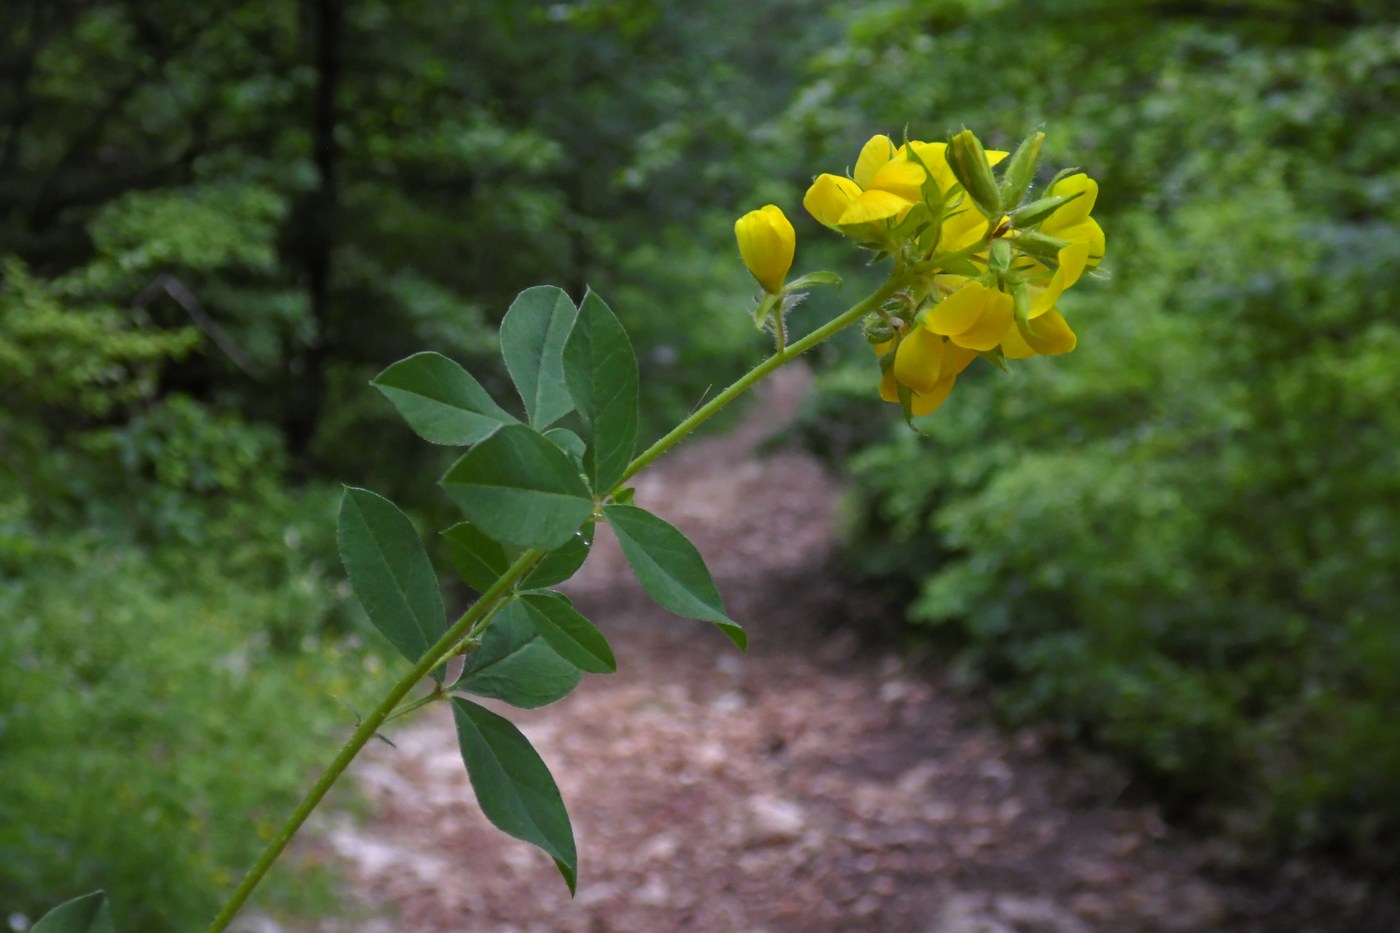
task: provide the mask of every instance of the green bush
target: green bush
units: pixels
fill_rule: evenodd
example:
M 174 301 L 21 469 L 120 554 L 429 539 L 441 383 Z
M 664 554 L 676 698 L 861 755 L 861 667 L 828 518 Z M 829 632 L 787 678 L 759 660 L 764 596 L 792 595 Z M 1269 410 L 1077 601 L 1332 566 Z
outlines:
M 32 918 L 69 896 L 99 887 L 111 891 L 122 927 L 155 932 L 197 929 L 216 912 L 220 897 L 249 865 L 270 831 L 284 816 L 336 737 L 354 724 L 350 703 L 373 692 L 381 678 L 379 659 L 332 639 L 306 635 L 294 647 L 280 648 L 270 633 L 303 626 L 300 616 L 329 609 L 327 588 L 291 578 L 279 586 L 252 586 L 209 569 L 194 578 L 173 575 L 143 556 L 99 542 L 30 563 L 23 580 L 8 581 L 0 594 L 0 652 L 7 672 L 0 679 L 0 903 Z M 325 903 L 307 900 L 306 872 L 282 875 L 282 903 L 320 909 Z
M 1298 38 L 1287 27 L 1244 14 L 1225 31 L 1180 18 L 1095 60 L 1092 34 L 1121 29 L 1133 13 L 1117 11 L 1078 36 L 1051 10 L 1032 32 L 999 32 L 1024 4 L 1003 10 L 951 13 L 961 24 L 929 36 L 865 19 L 867 46 L 928 56 L 931 86 L 965 88 L 953 75 L 996 53 L 1014 33 L 1023 53 L 1005 79 L 1026 96 L 990 98 L 968 123 L 1013 111 L 1049 118 L 1059 142 L 1105 184 L 1097 215 L 1108 233 L 1108 281 L 1079 288 L 1061 304 L 1082 339 L 1073 356 L 1021 366 L 1013 375 L 971 371 L 924 428 L 932 440 L 903 431 L 863 442 L 876 403 L 860 400 L 850 374 L 828 376 L 810 434 L 852 439 L 849 561 L 860 572 L 910 594 L 908 618 L 965 647 L 961 662 L 991 683 L 1010 719 L 1042 718 L 1118 754 L 1171 802 L 1203 812 L 1242 808 L 1288 845 L 1335 843 L 1378 863 L 1400 859 L 1399 755 L 1400 585 L 1400 288 L 1391 271 L 1400 255 L 1400 135 L 1373 102 L 1400 89 L 1400 29 L 1364 21 Z M 1136 88 L 1132 109 L 1094 93 L 1071 96 L 1034 50 L 1053 46 L 1087 89 L 1112 75 Z M 875 370 L 866 350 L 858 361 L 869 394 Z

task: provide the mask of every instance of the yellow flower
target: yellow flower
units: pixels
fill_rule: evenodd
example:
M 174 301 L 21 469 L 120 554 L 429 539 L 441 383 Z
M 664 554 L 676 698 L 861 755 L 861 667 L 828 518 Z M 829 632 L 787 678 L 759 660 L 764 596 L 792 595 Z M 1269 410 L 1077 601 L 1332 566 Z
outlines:
M 1097 183 L 1084 173 L 1078 173 L 1062 179 L 1054 184 L 1047 192 L 1047 196 L 1065 196 L 1080 195 L 1054 212 L 1040 224 L 1039 231 L 1072 244 L 1084 244 L 1088 247 L 1087 258 L 1087 267 L 1093 269 L 1102 260 L 1105 250 L 1105 237 L 1102 229 L 1096 221 L 1089 216 L 1095 204 L 1098 191 Z
M 742 260 L 754 277 L 768 294 L 780 294 L 793 260 L 795 248 L 795 230 L 780 208 L 770 204 L 742 216 L 735 224 L 735 232 Z
M 962 203 L 953 208 L 951 214 L 945 215 L 939 240 L 939 251 L 954 252 L 973 245 L 987 234 L 988 220 L 965 198 Z M 945 201 L 949 201 L 953 191 L 959 184 L 947 160 L 947 144 L 940 142 L 930 143 L 913 139 L 906 146 L 927 170 Z M 1008 151 L 986 150 L 989 164 L 995 166 L 1008 157 Z M 901 147 L 899 154 L 903 155 L 906 147 Z
M 1056 355 L 1071 352 L 1077 344 L 1077 338 L 1055 305 L 1062 293 L 1078 281 L 1086 269 L 1091 247 L 1087 242 L 1077 242 L 1063 248 L 1058 253 L 1059 264 L 1046 286 L 1033 290 L 1027 323 L 1017 322 L 1017 326 L 1010 329 L 1001 344 L 1006 358 L 1019 359 L 1039 354 Z
M 1013 329 L 1014 303 L 1012 296 L 996 289 L 990 288 L 975 280 L 968 280 L 925 314 L 923 325 L 932 332 L 946 336 L 953 344 L 972 351 L 988 351 L 1001 344 L 1008 331 Z
M 910 389 L 912 415 L 926 415 L 937 409 L 948 397 L 958 376 L 977 356 L 976 352 L 955 345 L 917 323 L 897 346 L 893 364 L 883 376 L 880 388 L 881 397 L 887 401 L 898 402 L 900 384 Z
M 923 169 L 896 150 L 889 137 L 882 134 L 872 137 L 862 148 L 851 179 L 824 173 L 816 178 L 804 197 L 803 205 L 815 219 L 828 226 L 837 228 L 892 219 L 898 222 L 922 197 L 922 187 L 927 177 Z

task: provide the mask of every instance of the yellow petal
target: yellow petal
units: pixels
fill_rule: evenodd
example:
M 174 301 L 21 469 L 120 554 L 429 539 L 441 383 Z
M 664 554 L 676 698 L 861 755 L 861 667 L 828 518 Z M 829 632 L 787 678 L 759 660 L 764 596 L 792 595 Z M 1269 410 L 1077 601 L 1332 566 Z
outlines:
M 992 291 L 984 304 L 982 312 L 972 326 L 960 333 L 948 336 L 950 340 L 960 346 L 971 350 L 986 351 L 993 349 L 1002 342 L 1008 330 L 1014 326 L 1014 303 L 1011 295 L 1002 292 Z
M 890 161 L 894 153 L 894 147 L 888 136 L 877 134 L 868 140 L 861 151 L 852 174 L 855 181 L 862 189 L 869 189 L 870 181 L 875 175 L 877 171 Z
M 1053 308 L 1063 292 L 1077 282 L 1085 268 L 1089 250 L 1088 244 L 1078 243 L 1063 247 L 1059 252 L 1059 265 L 1046 286 L 1035 294 L 1028 315 L 1032 319 L 1037 318 Z
M 816 178 L 804 196 L 803 205 L 814 218 L 825 225 L 835 227 L 840 218 L 852 201 L 861 194 L 861 190 L 852 179 L 828 174 L 822 174 Z
M 926 177 L 925 172 L 915 163 L 902 160 L 891 160 L 876 171 L 865 187 L 867 191 L 878 190 L 898 195 L 912 203 L 922 199 L 922 187 Z
M 913 327 L 897 348 L 892 370 L 898 382 L 911 388 L 916 392 L 927 392 L 933 389 L 941 377 L 945 343 L 944 338 L 922 327 Z
M 1004 356 L 1009 359 L 1024 359 L 1036 355 L 1036 351 L 1026 341 L 1019 321 L 1016 327 L 1009 328 L 1001 344 Z
M 1058 310 L 1053 309 L 1036 323 L 1036 335 L 1029 341 L 1038 352 L 1045 355 L 1059 355 L 1073 351 L 1077 345 L 1077 337 Z
M 1080 222 L 1056 231 L 1052 235 L 1074 244 L 1083 244 L 1088 247 L 1087 268 L 1095 268 L 1103 258 L 1105 246 L 1105 238 L 1101 226 L 1092 218 L 1087 218 Z
M 1096 201 L 1098 190 L 1097 183 L 1084 173 L 1077 173 L 1061 180 L 1051 187 L 1048 196 L 1064 196 L 1081 195 L 1054 212 L 1042 224 L 1040 228 L 1042 232 L 1065 239 L 1070 239 L 1055 231 L 1066 229 L 1082 222 L 1088 218 Z
M 983 313 L 992 291 L 977 281 L 969 281 L 925 314 L 923 326 L 935 333 L 947 336 L 964 332 L 974 325 Z
M 1020 333 L 1027 345 L 1037 353 L 1045 355 L 1060 355 L 1073 351 L 1077 344 L 1077 338 L 1058 309 L 1052 309 L 1034 322 L 1034 333 L 1024 332 Z
M 795 248 L 795 234 L 794 229 L 779 207 L 771 204 L 745 215 L 735 222 L 735 231 L 741 257 L 756 280 L 770 294 L 780 293 L 793 260 Z
M 979 355 L 977 351 L 962 347 L 949 342 L 945 350 L 943 365 L 943 378 L 948 378 L 962 373 L 972 361 L 976 359 Z
M 950 375 L 937 383 L 928 393 L 914 393 L 911 399 L 911 411 L 914 416 L 921 416 L 930 414 L 944 403 L 950 394 L 956 379 L 956 375 Z
M 885 401 L 890 402 L 899 402 L 898 385 L 892 369 L 883 372 L 879 388 L 880 397 Z
M 994 150 L 984 150 L 988 159 L 989 165 L 994 166 L 998 164 L 1006 158 L 1010 153 L 1006 151 Z
M 870 190 L 863 193 L 850 204 L 842 214 L 838 222 L 842 226 L 871 222 L 900 216 L 912 207 L 913 202 L 890 192 L 877 190 Z
M 930 143 L 919 141 L 910 141 L 909 147 L 932 176 L 941 192 L 946 194 L 957 183 L 946 158 L 947 143 Z
M 953 215 L 944 220 L 938 247 L 941 252 L 952 252 L 972 246 L 986 235 L 988 222 L 981 213 L 965 202 Z

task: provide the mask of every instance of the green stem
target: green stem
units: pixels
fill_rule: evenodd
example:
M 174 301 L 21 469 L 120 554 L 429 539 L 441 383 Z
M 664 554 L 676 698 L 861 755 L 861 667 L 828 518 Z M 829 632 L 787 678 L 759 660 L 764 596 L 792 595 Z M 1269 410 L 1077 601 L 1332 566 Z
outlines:
M 409 692 L 429 673 L 450 658 L 462 640 L 497 608 L 499 603 L 544 554 L 536 549 L 523 553 L 394 686 L 358 727 L 272 839 L 212 923 L 206 933 L 223 933 L 245 902 L 302 825 L 367 742 L 391 715 Z M 675 445 L 728 404 L 773 371 L 862 318 L 905 285 L 903 276 L 897 274 L 864 300 L 793 344 L 782 348 L 692 414 L 632 461 L 619 483 L 608 493 L 609 497 L 619 492 L 624 482 Z
M 402 699 L 425 677 L 438 666 L 478 620 L 502 598 L 542 555 L 537 551 L 527 551 L 490 587 L 391 689 L 359 725 L 336 756 L 271 840 L 208 929 L 208 933 L 223 933 L 261 880 L 301 826 L 362 748 L 389 717 Z
M 677 444 L 700 425 L 773 371 L 860 320 L 867 314 L 879 308 L 883 302 L 905 285 L 903 277 L 896 275 L 865 299 L 826 324 L 775 353 L 701 407 L 634 459 L 609 495 L 615 494 L 634 475 Z

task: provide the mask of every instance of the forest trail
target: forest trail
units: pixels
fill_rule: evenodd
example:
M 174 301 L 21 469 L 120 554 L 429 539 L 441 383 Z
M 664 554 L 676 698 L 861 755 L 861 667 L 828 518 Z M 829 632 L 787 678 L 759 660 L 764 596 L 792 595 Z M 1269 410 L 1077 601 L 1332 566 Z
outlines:
M 752 648 L 742 655 L 712 627 L 678 619 L 653 606 L 632 580 L 613 541 L 605 533 L 568 593 L 608 636 L 620 660 L 616 676 L 589 676 L 570 697 L 541 711 L 510 713 L 550 765 L 572 815 L 580 853 L 578 897 L 572 901 L 547 856 L 492 829 L 478 812 L 459 757 L 448 711 L 437 707 L 389 734 L 396 746 L 375 745 L 352 772 L 373 805 L 372 819 L 337 817 L 319 823 L 312 846 L 343 857 L 359 917 L 320 925 L 319 931 L 374 933 L 626 933 L 865 930 L 928 933 L 1246 933 L 1361 930 L 1345 916 L 1361 911 L 1362 887 L 1303 868 L 1251 884 L 1231 877 L 1231 847 L 1167 826 L 1152 806 L 1125 804 L 1113 768 L 1061 762 L 1033 732 L 1007 736 L 993 725 L 984 706 L 937 673 L 912 670 L 891 650 L 866 648 L 840 616 L 853 610 L 834 573 L 836 484 L 812 458 L 789 450 L 760 455 L 755 447 L 793 412 L 804 387 L 802 371 L 781 374 L 744 424 L 726 436 L 690 443 L 642 475 L 635 499 L 685 530 L 705 555 L 733 616 L 748 627 Z

